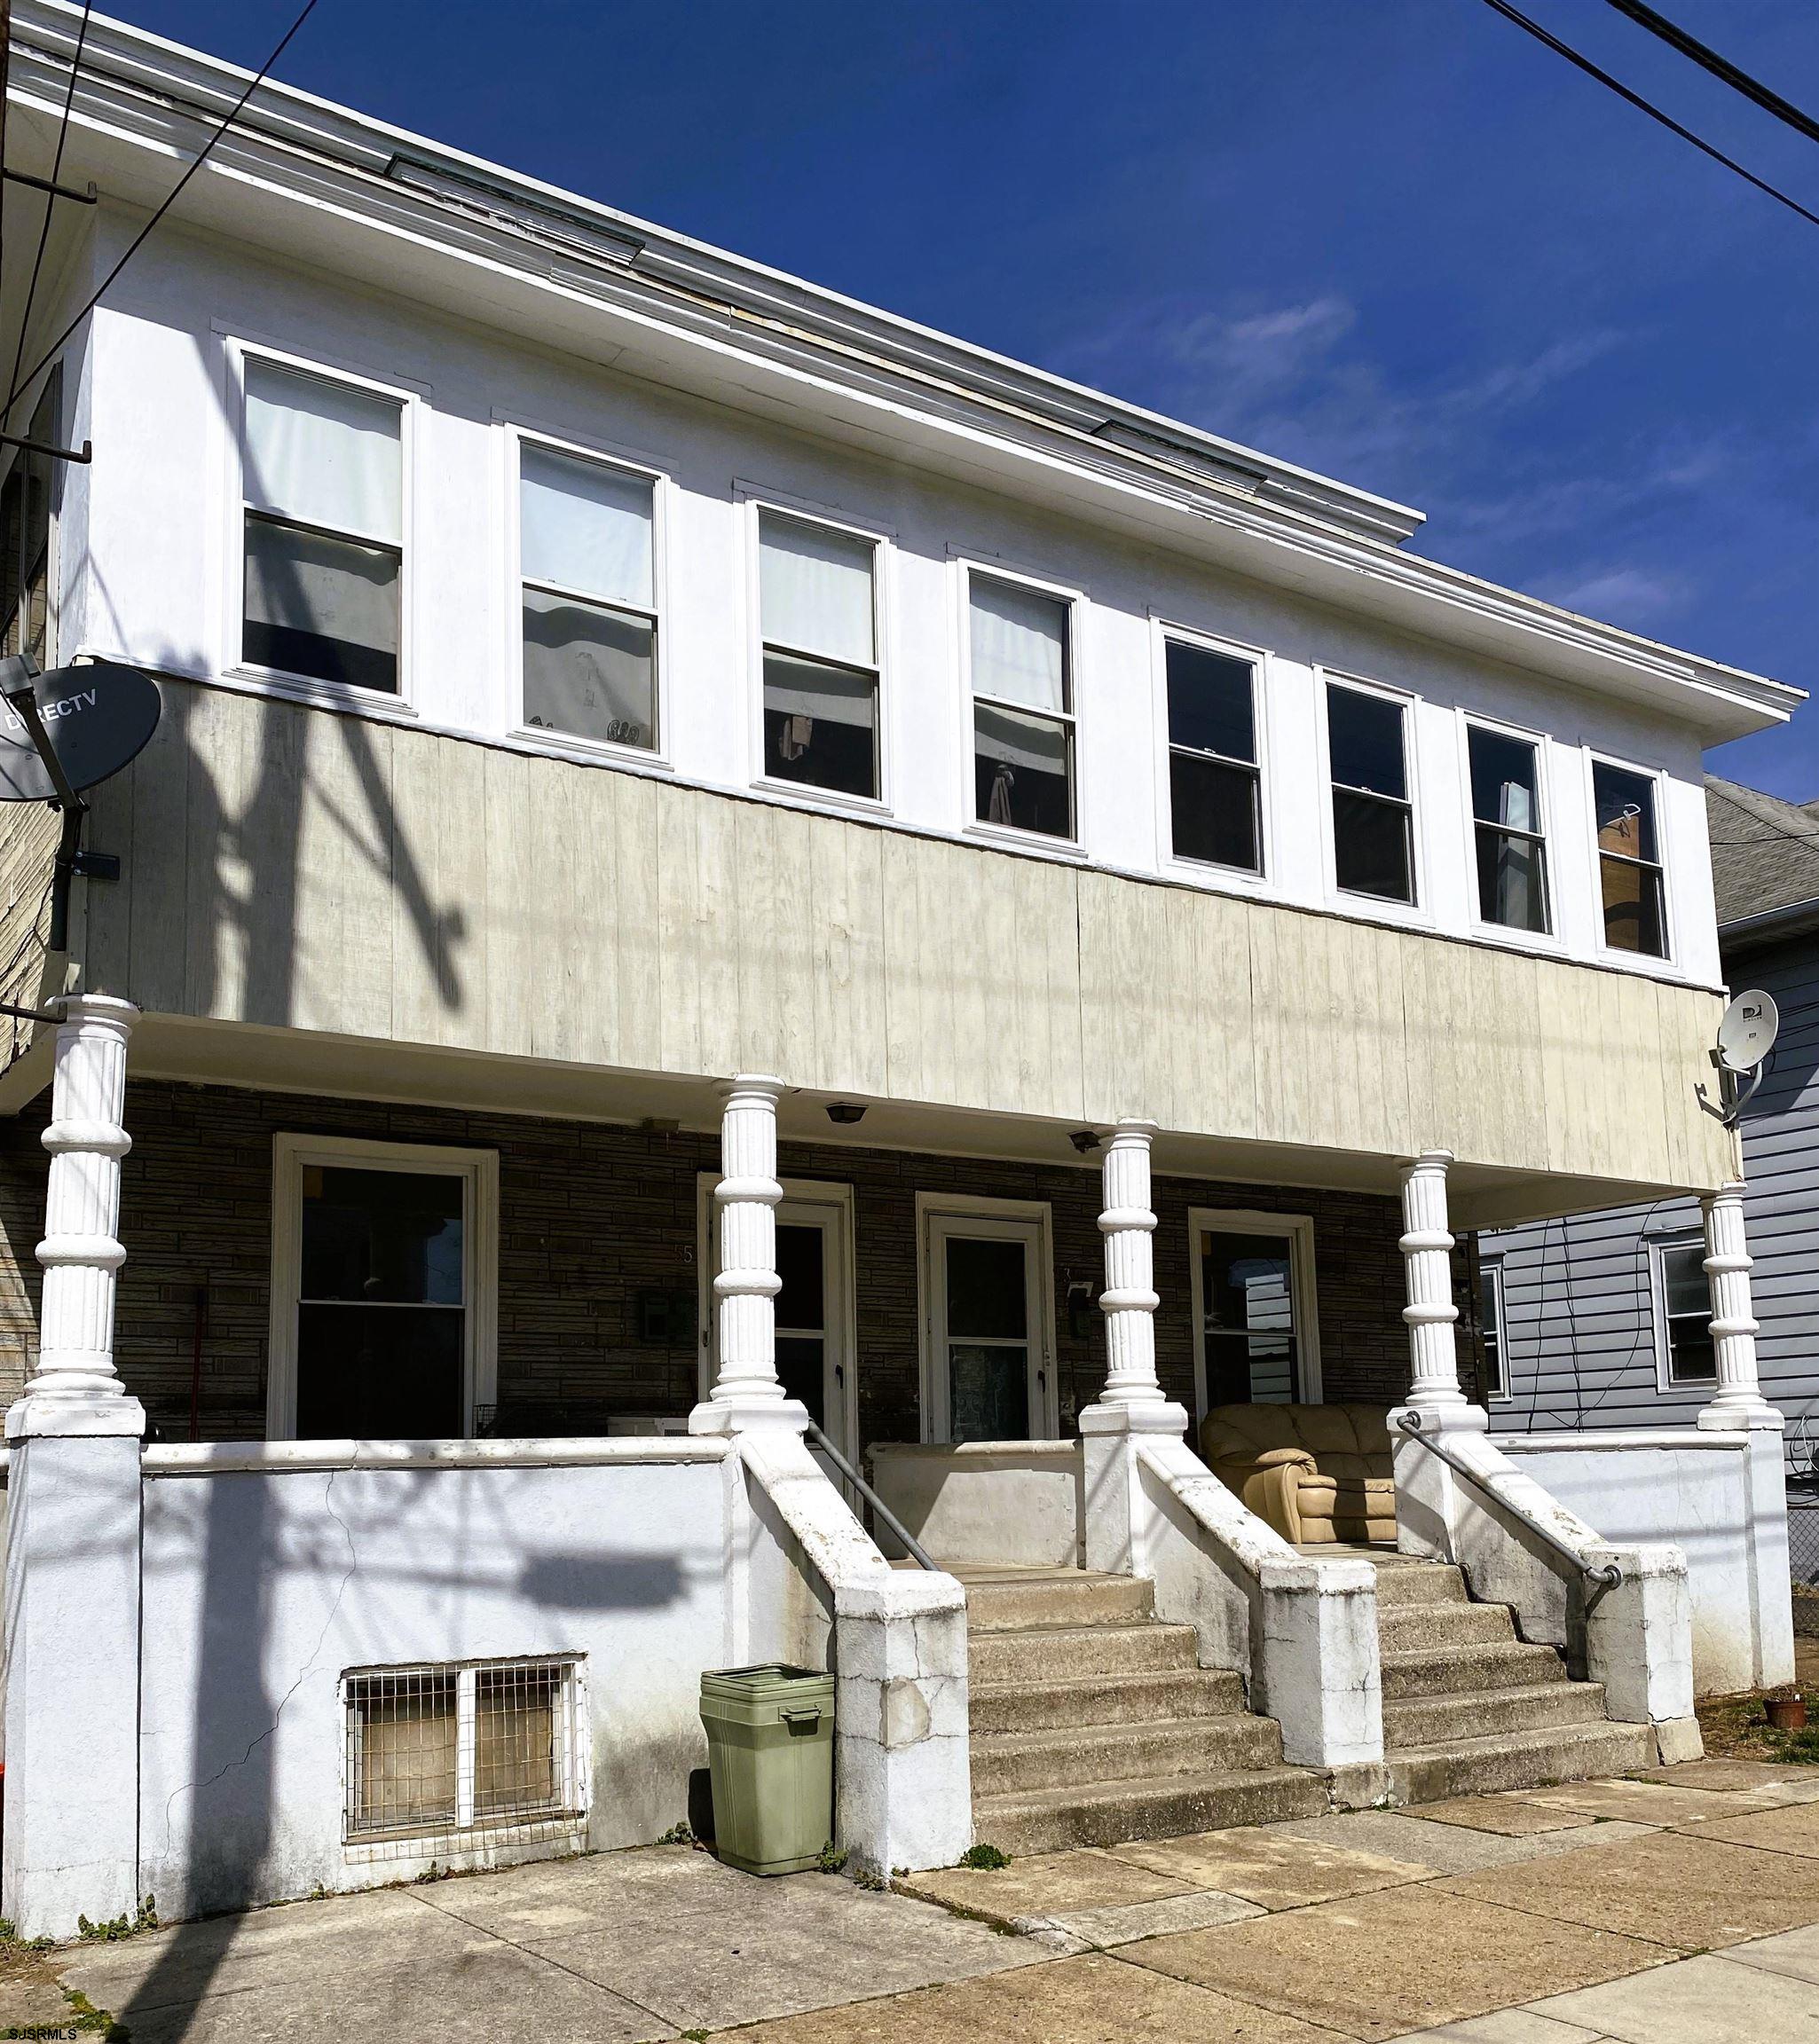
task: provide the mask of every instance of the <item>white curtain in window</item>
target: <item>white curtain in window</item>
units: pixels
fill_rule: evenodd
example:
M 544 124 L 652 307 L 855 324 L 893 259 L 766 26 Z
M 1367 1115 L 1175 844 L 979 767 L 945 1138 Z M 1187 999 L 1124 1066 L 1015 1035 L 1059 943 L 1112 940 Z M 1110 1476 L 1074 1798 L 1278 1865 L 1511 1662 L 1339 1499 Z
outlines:
M 1051 711 L 1066 711 L 1066 606 L 1054 599 L 1016 586 L 974 577 L 970 590 L 972 686 L 976 694 Z
M 876 722 L 877 682 L 872 676 L 853 674 L 839 670 L 771 656 L 766 663 L 764 704 L 767 711 L 788 717 L 807 718 L 870 729 Z
M 866 539 L 767 514 L 760 516 L 760 599 L 764 641 L 854 665 L 876 664 L 872 578 L 875 547 Z
M 1521 782 L 1506 780 L 1499 785 L 1497 821 L 1511 828 L 1533 833 L 1539 830 L 1533 788 Z
M 525 444 L 521 450 L 521 550 L 524 578 L 605 601 L 648 609 L 653 607 L 652 539 L 654 497 L 651 481 L 597 464 Z
M 400 405 L 394 400 L 250 358 L 246 365 L 245 498 L 249 504 L 294 520 L 395 546 L 401 545 Z

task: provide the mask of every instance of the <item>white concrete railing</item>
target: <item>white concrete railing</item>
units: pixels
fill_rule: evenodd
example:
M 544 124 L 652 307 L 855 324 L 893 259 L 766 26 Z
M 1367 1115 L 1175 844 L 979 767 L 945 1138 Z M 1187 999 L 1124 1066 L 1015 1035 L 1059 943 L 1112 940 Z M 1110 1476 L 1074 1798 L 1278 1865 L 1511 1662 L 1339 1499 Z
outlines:
M 1282 1729 L 1284 1756 L 1291 1764 L 1337 1770 L 1382 1766 L 1383 1749 L 1374 1567 L 1353 1558 L 1314 1559 L 1300 1553 L 1242 1503 L 1182 1441 L 1145 1439 L 1137 1446 L 1133 1496 L 1133 1571 L 1154 1580 L 1158 1616 L 1195 1625 L 1201 1664 L 1248 1671 L 1250 1709 L 1277 1719 Z M 1372 1800 L 1347 1790 L 1347 1800 Z

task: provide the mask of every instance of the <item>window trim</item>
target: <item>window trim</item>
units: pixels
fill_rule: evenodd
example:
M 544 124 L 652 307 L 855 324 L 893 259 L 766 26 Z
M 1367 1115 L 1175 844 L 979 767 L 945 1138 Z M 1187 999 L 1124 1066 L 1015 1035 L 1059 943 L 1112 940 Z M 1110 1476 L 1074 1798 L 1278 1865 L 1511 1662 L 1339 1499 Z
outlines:
M 881 526 L 862 523 L 839 511 L 752 484 L 736 486 L 744 522 L 744 588 L 747 614 L 743 636 L 749 664 L 751 786 L 768 796 L 812 808 L 826 806 L 872 818 L 893 815 L 890 716 L 892 681 L 893 608 L 890 598 L 894 561 L 894 533 Z M 762 562 L 761 523 L 764 514 L 868 542 L 873 547 L 872 601 L 877 704 L 877 794 L 867 798 L 764 773 L 764 639 L 761 590 Z M 854 672 L 869 671 L 777 642 L 777 650 Z
M 1084 747 L 1082 739 L 1082 624 L 1087 600 L 1080 587 L 1055 582 L 1005 565 L 988 556 L 957 553 L 952 556 L 957 573 L 957 671 L 959 675 L 961 836 L 1079 859 L 1087 857 Z M 1063 605 L 1065 612 L 1064 674 L 1069 708 L 1064 712 L 1045 711 L 993 697 L 981 698 L 988 704 L 1016 713 L 1065 722 L 1068 730 L 1070 833 L 1067 837 L 992 822 L 976 816 L 976 725 L 972 671 L 971 596 L 974 576 L 1045 596 Z
M 1677 963 L 1673 921 L 1674 891 L 1670 868 L 1670 834 L 1667 827 L 1665 793 L 1668 777 L 1662 767 L 1641 765 L 1596 747 L 1586 747 L 1585 796 L 1591 854 L 1591 901 L 1595 953 L 1602 961 L 1619 962 L 1631 970 L 1673 970 Z M 1595 771 L 1601 766 L 1647 781 L 1653 790 L 1654 822 L 1661 885 L 1663 950 L 1658 955 L 1611 946 L 1606 942 L 1601 865 L 1606 855 L 1622 859 L 1620 854 L 1605 854 L 1598 841 Z M 1623 861 L 1645 867 L 1647 861 Z
M 1458 708 L 1459 760 L 1467 857 L 1469 928 L 1472 936 L 1484 941 L 1560 955 L 1566 955 L 1568 947 L 1563 931 L 1561 871 L 1557 836 L 1554 829 L 1554 742 L 1550 734 L 1461 707 Z M 1477 823 L 1471 782 L 1470 734 L 1474 729 L 1529 743 L 1535 748 L 1537 798 L 1541 827 L 1537 833 L 1519 833 L 1538 838 L 1543 848 L 1546 902 L 1550 927 L 1541 932 L 1528 931 L 1485 919 L 1480 910 L 1481 888 L 1477 855 Z
M 1204 1231 L 1281 1236 L 1290 1243 L 1290 1290 L 1297 1347 L 1298 1403 L 1323 1403 L 1323 1380 L 1319 1325 L 1317 1249 L 1314 1216 L 1310 1213 L 1196 1207 L 1189 1207 L 1186 1218 L 1193 1361 L 1196 1426 L 1209 1411 L 1203 1273 L 1200 1241 Z
M 305 1165 L 401 1169 L 462 1178 L 464 1183 L 465 1345 L 463 1369 L 463 1439 L 473 1439 L 476 1407 L 496 1404 L 499 1243 L 499 1152 L 490 1150 L 280 1131 L 273 1136 L 267 1379 L 266 1439 L 274 1441 L 295 1439 L 297 1313 L 301 1279 L 302 1173 Z
M 1497 1323 L 1498 1375 L 1501 1387 L 1492 1384 L 1487 1366 L 1486 1383 L 1486 1403 L 1493 1404 L 1512 1404 L 1515 1395 L 1511 1381 L 1507 1337 L 1508 1321 L 1504 1254 L 1480 1255 L 1479 1269 L 1481 1281 L 1488 1284 L 1495 1298 Z M 1485 1331 L 1481 1301 L 1477 1309 L 1481 1348 Z
M 1673 1374 L 1664 1254 L 1674 1248 L 1698 1247 L 1703 1252 L 1705 1246 L 1703 1227 L 1695 1225 L 1648 1236 L 1650 1317 L 1656 1365 L 1656 1387 L 1658 1395 L 1709 1402 L 1717 1390 L 1716 1374 L 1710 1378 L 1680 1380 Z
M 225 626 L 224 670 L 228 677 L 296 701 L 413 715 L 419 711 L 414 695 L 416 555 L 414 469 L 421 390 L 335 363 L 302 356 L 272 343 L 225 334 L 229 465 L 227 544 L 223 565 Z M 399 531 L 398 689 L 388 691 L 335 682 L 254 663 L 244 656 L 244 526 L 248 514 L 276 517 L 249 504 L 246 495 L 246 370 L 248 361 L 263 361 L 279 368 L 388 399 L 399 405 Z M 367 535 L 304 525 L 303 521 L 279 520 L 359 545 L 390 546 Z
M 950 1435 L 949 1399 L 944 1364 L 937 1354 L 933 1226 L 943 1222 L 1006 1223 L 1036 1230 L 1036 1269 L 1031 1275 L 1039 1312 L 1030 1337 L 1041 1353 L 1037 1367 L 1046 1374 L 1039 1440 L 1060 1439 L 1059 1371 L 1056 1322 L 1056 1269 L 1051 1202 L 953 1193 L 935 1193 L 918 1189 L 915 1200 L 920 1439 L 925 1444 L 944 1444 Z
M 1422 698 L 1411 690 L 1318 662 L 1311 664 L 1316 696 L 1316 756 L 1324 794 L 1319 805 L 1322 875 L 1327 908 L 1347 916 L 1381 918 L 1401 924 L 1433 928 L 1436 921 L 1430 891 L 1425 836 L 1428 808 L 1422 798 L 1417 721 Z M 1343 889 L 1337 880 L 1337 829 L 1332 798 L 1338 785 L 1334 771 L 1328 704 L 1328 688 L 1337 688 L 1390 703 L 1401 711 L 1406 806 L 1409 818 L 1413 900 L 1406 901 Z
M 670 768 L 668 523 L 673 478 L 665 468 L 624 452 L 547 430 L 510 415 L 494 414 L 505 443 L 506 662 L 508 697 L 507 726 L 510 737 L 552 751 L 579 753 L 591 760 Z M 648 748 L 527 724 L 524 697 L 524 594 L 527 586 L 571 597 L 595 608 L 648 618 L 654 629 L 653 709 L 657 743 Z M 522 532 L 522 460 L 526 445 L 650 483 L 652 490 L 651 563 L 651 609 L 615 602 L 551 584 L 530 582 L 524 571 Z

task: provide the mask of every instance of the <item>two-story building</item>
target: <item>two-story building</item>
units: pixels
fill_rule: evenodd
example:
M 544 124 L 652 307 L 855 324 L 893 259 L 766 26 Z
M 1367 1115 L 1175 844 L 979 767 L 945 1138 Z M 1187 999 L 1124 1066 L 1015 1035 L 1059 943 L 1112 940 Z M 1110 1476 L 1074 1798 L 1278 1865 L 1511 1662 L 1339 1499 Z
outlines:
M 131 768 L 93 790 L 86 839 L 121 875 L 76 881 L 67 952 L 45 946 L 55 814 L 21 804 L 3 818 L 4 994 L 21 1007 L 63 997 L 62 1026 L 18 1020 L 0 1092 L 0 1217 L 12 1392 L 6 1911 L 29 1930 L 155 1889 L 167 1914 L 529 1851 L 652 1838 L 682 1814 L 702 1668 L 777 1655 L 836 1666 L 842 1837 L 879 1865 L 935 1864 L 979 1836 L 1026 1847 L 1606 1767 L 1687 1749 L 1703 1594 L 1665 1527 L 1600 1524 L 1595 1490 L 1551 1500 L 1487 1441 L 1464 1231 L 1660 1197 L 1700 1198 L 1729 1242 L 1735 1149 L 1694 1095 L 1721 1002 L 1701 748 L 1785 719 L 1796 691 L 1486 584 L 1409 550 L 1420 514 L 285 88 L 262 87 L 145 245 L 115 263 L 246 83 L 231 66 L 97 20 L 72 87 L 75 10 L 22 0 L 14 12 L 7 149 L 43 176 L 70 103 L 60 177 L 100 197 L 59 203 L 25 348 L 32 440 L 93 452 L 85 466 L 18 450 L 5 487 L 9 636 L 53 667 L 106 656 L 157 677 L 162 722 Z M 1371 1410 L 1406 1551 L 1297 1547 L 1209 1474 L 1185 1438 L 1201 1414 L 1253 1401 Z M 1774 1539 L 1739 1263 L 1710 1428 L 1736 1567 Z M 871 1504 L 802 1441 L 811 1421 L 950 1565 L 1023 1569 L 1023 1589 L 888 1565 Z M 1773 1680 L 1782 1633 L 1756 1607 L 1732 1653 Z

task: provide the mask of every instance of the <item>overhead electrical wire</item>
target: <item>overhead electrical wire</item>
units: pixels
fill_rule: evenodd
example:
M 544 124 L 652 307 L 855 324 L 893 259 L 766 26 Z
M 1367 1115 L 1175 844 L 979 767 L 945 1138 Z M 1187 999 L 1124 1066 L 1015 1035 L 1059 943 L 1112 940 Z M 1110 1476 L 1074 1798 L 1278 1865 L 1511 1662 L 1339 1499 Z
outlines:
M 1706 155 L 1814 225 L 1819 226 L 1819 216 L 1705 140 L 1505 0 L 1484 0 L 1484 4 L 1573 65 Z
M 1608 0 L 1608 4 L 1774 116 L 1811 140 L 1819 142 L 1819 122 L 1768 86 L 1743 70 L 1641 0 Z
M 7 386 L 9 392 L 16 391 L 34 305 L 48 242 L 56 198 L 55 191 L 45 193 L 40 231 L 24 305 L 20 317 L 14 358 Z M 61 113 L 50 179 L 53 187 L 59 180 L 70 122 L 74 97 L 83 59 L 93 0 L 85 0 Z M 0 428 L 4 428 L 10 420 L 15 398 L 10 396 L 0 413 Z
M 54 362 L 63 348 L 165 216 L 230 129 L 318 4 L 318 0 L 308 0 L 261 67 L 181 177 L 82 308 L 23 378 L 13 377 L 0 413 L 8 414 L 36 378 Z

